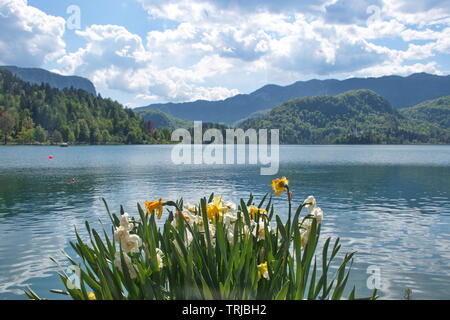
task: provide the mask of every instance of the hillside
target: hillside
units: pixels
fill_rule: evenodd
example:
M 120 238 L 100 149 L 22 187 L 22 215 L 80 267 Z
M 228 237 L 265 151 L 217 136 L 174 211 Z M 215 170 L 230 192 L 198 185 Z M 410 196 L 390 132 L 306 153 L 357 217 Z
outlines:
M 132 109 L 124 109 L 122 105 L 109 99 L 104 99 L 99 96 L 95 96 L 83 90 L 67 89 L 61 90 L 52 88 L 47 84 L 33 85 L 23 81 L 7 71 L 0 69 L 0 133 L 5 142 L 8 140 L 14 143 L 33 143 L 62 142 L 90 144 L 126 143 L 138 144 L 148 140 L 151 144 L 162 137 L 155 136 L 156 132 L 149 134 L 143 120 Z
M 190 121 L 176 118 L 168 114 L 158 110 L 148 110 L 144 111 L 137 112 L 142 117 L 145 122 L 151 121 L 151 123 L 154 127 L 158 129 L 167 128 L 173 130 L 180 128 L 189 128 L 193 127 L 193 121 Z
M 259 129 L 263 128 L 272 129 L 279 129 L 281 143 L 288 144 L 339 144 L 346 143 L 350 144 L 365 143 L 369 144 L 423 143 L 449 143 L 449 128 L 437 128 L 426 120 L 421 121 L 420 125 L 409 116 L 404 116 L 405 110 L 401 113 L 394 109 L 388 101 L 380 95 L 370 90 L 356 90 L 333 96 L 327 95 L 314 97 L 302 98 L 291 100 L 273 109 L 266 115 L 259 118 L 246 120 L 239 127 L 246 129 L 250 128 Z
M 409 108 L 400 109 L 399 111 L 403 116 L 408 118 L 414 121 L 423 122 L 429 122 L 441 129 L 449 130 L 450 126 L 450 96 L 447 96 L 436 99 L 427 101 L 420 104 L 416 106 Z
M 90 93 L 96 96 L 96 90 L 92 82 L 88 79 L 76 76 L 65 76 L 54 73 L 43 69 L 35 68 L 22 68 L 14 66 L 0 66 L 1 70 L 2 69 L 8 70 L 22 80 L 28 82 L 32 84 L 39 84 L 43 83 L 48 84 L 53 88 L 61 89 L 70 88 L 81 89 Z
M 395 76 L 386 76 L 378 78 L 353 78 L 345 80 L 320 80 L 300 81 L 288 86 L 268 85 L 261 88 L 250 94 L 242 94 L 220 101 L 207 101 L 201 100 L 193 102 L 181 103 L 154 104 L 136 109 L 140 111 L 152 109 L 157 109 L 176 117 L 188 120 L 197 120 L 231 124 L 248 117 L 256 112 L 272 108 L 291 99 L 311 96 L 328 95 L 335 95 L 352 90 L 369 89 L 385 97 L 394 108 L 401 108 L 410 107 L 427 100 L 450 95 L 450 76 L 440 76 L 423 73 L 418 73 L 407 77 Z

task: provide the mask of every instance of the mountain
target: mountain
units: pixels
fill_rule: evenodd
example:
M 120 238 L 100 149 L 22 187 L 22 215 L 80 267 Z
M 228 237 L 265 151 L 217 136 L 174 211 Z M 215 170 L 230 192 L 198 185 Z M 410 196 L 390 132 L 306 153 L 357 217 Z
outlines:
M 327 95 L 293 99 L 273 109 L 267 114 L 261 117 L 244 121 L 239 126 L 244 129 L 280 129 L 280 143 L 289 144 L 373 144 L 430 143 L 450 143 L 449 127 L 437 127 L 426 119 L 415 120 L 412 115 L 415 108 L 404 109 L 400 112 L 392 107 L 389 101 L 373 91 L 364 89 L 350 91 L 335 96 Z
M 419 123 L 427 122 L 434 124 L 438 128 L 446 130 L 450 130 L 450 96 L 447 96 L 436 99 L 427 101 L 420 104 L 416 106 L 409 108 L 400 109 L 399 111 L 403 116 L 408 118 Z
M 185 120 L 176 118 L 168 114 L 158 110 L 144 110 L 137 113 L 142 117 L 145 122 L 151 121 L 152 126 L 158 129 L 167 128 L 173 130 L 180 128 L 185 128 L 187 129 L 193 127 L 193 121 Z
M 81 89 L 86 91 L 95 96 L 96 94 L 96 90 L 92 82 L 88 79 L 77 76 L 65 76 L 54 73 L 43 69 L 35 68 L 22 68 L 14 66 L 0 66 L 1 69 L 5 69 L 12 73 L 18 77 L 22 80 L 28 82 L 32 84 L 38 84 L 45 83 L 50 85 L 51 87 L 59 89 L 70 88 Z
M 353 78 L 345 80 L 320 80 L 300 81 L 287 86 L 267 85 L 249 94 L 240 94 L 222 101 L 209 101 L 201 100 L 193 102 L 179 103 L 155 104 L 135 109 L 139 111 L 153 109 L 157 109 L 176 117 L 188 120 L 196 120 L 232 124 L 240 120 L 253 116 L 266 109 L 270 109 L 291 99 L 311 96 L 330 95 L 335 95 L 352 90 L 369 89 L 385 97 L 394 108 L 401 108 L 410 107 L 427 100 L 433 99 L 443 96 L 450 95 L 450 76 L 440 76 L 423 73 L 417 73 L 407 77 L 395 76 L 385 76 L 378 78 Z
M 8 71 L 0 69 L 0 133 L 6 144 L 8 140 L 14 143 L 35 143 L 62 142 L 90 144 L 102 144 L 119 143 L 138 144 L 146 142 L 164 142 L 168 135 L 161 136 L 157 130 L 150 133 L 141 117 L 131 109 L 127 109 L 117 102 L 92 95 L 86 91 L 72 88 L 60 90 L 52 87 L 48 84 L 31 84 L 21 80 Z

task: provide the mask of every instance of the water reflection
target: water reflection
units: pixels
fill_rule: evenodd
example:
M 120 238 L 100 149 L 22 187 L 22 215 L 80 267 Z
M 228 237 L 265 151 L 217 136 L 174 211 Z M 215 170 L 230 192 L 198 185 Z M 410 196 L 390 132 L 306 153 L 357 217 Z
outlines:
M 29 283 L 43 297 L 60 298 L 47 292 L 52 288 L 61 288 L 49 256 L 64 260 L 60 250 L 71 252 L 67 242 L 73 238 L 75 225 L 82 230 L 86 219 L 98 227 L 101 221 L 107 221 L 101 197 L 105 197 L 116 211 L 121 203 L 130 214 L 135 214 L 136 203 L 156 198 L 196 200 L 212 191 L 223 194 L 226 199 L 237 201 L 239 197 L 252 191 L 258 199 L 270 190 L 271 177 L 259 175 L 259 166 L 250 165 L 222 166 L 175 166 L 170 163 L 170 146 L 118 146 L 114 147 L 74 147 L 68 148 L 36 147 L 0 147 L 0 299 L 23 298 L 22 291 Z M 379 266 L 383 285 L 381 292 L 382 298 L 402 298 L 404 289 L 413 289 L 413 298 L 448 298 L 450 283 L 450 148 L 445 146 L 319 146 L 282 146 L 280 151 L 281 157 L 280 174 L 290 177 L 295 199 L 300 201 L 310 194 L 315 194 L 326 216 L 323 226 L 323 236 L 341 237 L 345 249 L 358 251 L 353 277 L 361 294 L 369 294 L 366 286 L 368 266 Z M 284 199 L 275 199 L 279 214 L 284 216 L 286 205 Z M 48 161 L 48 154 L 54 155 L 54 161 Z M 70 182 L 75 176 L 77 183 Z

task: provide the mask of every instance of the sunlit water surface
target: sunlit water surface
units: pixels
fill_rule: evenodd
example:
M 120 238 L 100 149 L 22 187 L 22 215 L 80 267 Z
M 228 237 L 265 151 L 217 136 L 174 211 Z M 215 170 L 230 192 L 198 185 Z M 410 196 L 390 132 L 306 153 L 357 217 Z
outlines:
M 108 220 L 101 198 L 106 198 L 111 208 L 117 211 L 121 203 L 131 215 L 136 215 L 136 203 L 158 198 L 175 199 L 182 197 L 187 201 L 193 202 L 213 191 L 228 200 L 238 201 L 241 196 L 247 197 L 251 190 L 258 200 L 270 189 L 271 176 L 260 176 L 260 165 L 174 165 L 171 160 L 171 146 L 93 146 L 89 147 L 0 147 L 0 299 L 24 299 L 23 290 L 29 285 L 41 296 L 53 299 L 62 298 L 48 290 L 63 287 L 55 273 L 58 269 L 48 258 L 53 257 L 65 265 L 62 249 L 73 255 L 68 242 L 74 238 L 74 226 L 83 231 L 85 220 L 91 221 L 98 229 L 101 220 L 107 227 Z M 323 237 L 341 237 L 344 251 L 357 251 L 352 278 L 360 295 L 368 295 L 368 267 L 379 268 L 381 278 L 381 299 L 402 299 L 406 288 L 413 290 L 413 298 L 450 299 L 450 146 L 282 146 L 280 150 L 280 174 L 289 177 L 295 200 L 298 201 L 313 193 L 326 214 L 322 229 Z M 282 197 L 274 202 L 281 216 L 286 217 L 286 200 Z

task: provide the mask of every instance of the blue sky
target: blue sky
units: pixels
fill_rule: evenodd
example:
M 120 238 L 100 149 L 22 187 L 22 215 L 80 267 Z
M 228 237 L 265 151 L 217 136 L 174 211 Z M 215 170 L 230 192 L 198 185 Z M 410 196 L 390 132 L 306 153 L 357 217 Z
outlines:
M 249 93 L 268 83 L 286 85 L 299 80 L 332 78 L 367 77 L 395 74 L 406 75 L 416 72 L 450 74 L 450 0 L 283 0 L 40 0 L 0 0 L 0 64 L 9 64 L 27 67 L 41 67 L 63 74 L 75 74 L 89 78 L 103 96 L 110 97 L 132 107 L 167 101 L 220 100 L 239 93 Z M 75 5 L 79 10 L 80 16 L 68 12 L 68 8 Z

